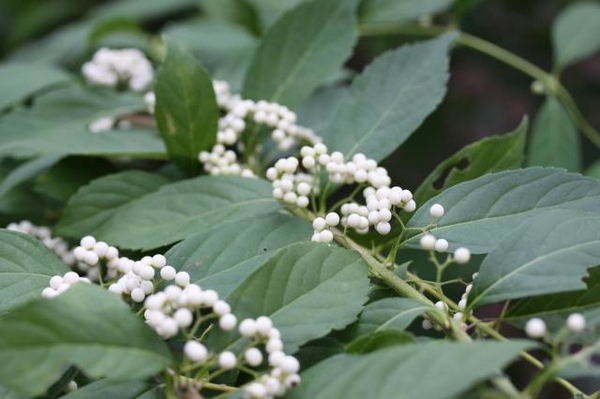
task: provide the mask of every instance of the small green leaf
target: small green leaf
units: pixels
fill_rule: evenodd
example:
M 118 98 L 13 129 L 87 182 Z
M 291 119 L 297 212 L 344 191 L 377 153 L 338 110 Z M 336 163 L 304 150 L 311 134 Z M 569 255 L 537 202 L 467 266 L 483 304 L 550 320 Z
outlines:
M 219 225 L 255 215 L 263 215 L 275 212 L 282 207 L 271 196 L 271 186 L 268 182 L 257 179 L 229 176 L 210 176 L 196 178 L 165 185 L 157 191 L 137 199 L 118 209 L 106 223 L 90 232 L 102 240 L 125 249 L 152 249 L 174 243 Z
M 309 242 L 296 244 L 284 248 L 259 268 L 251 273 L 227 298 L 239 319 L 264 315 L 271 317 L 274 324 L 281 332 L 286 352 L 293 353 L 304 343 L 323 336 L 333 329 L 340 329 L 354 321 L 366 302 L 369 285 L 367 274 L 367 265 L 356 252 L 321 244 Z M 223 347 L 231 343 L 238 336 L 233 334 L 228 335 L 220 334 L 214 337 L 217 347 Z
M 276 102 L 294 108 L 301 104 L 315 88 L 341 67 L 350 55 L 356 39 L 355 27 L 356 23 L 355 11 L 358 0 L 319 0 L 301 4 L 284 15 L 265 35 L 255 53 L 246 76 L 242 93 L 245 98 Z
M 86 88 L 78 86 L 69 86 L 39 96 L 32 108 L 15 110 L 0 120 L 0 155 L 16 157 L 29 157 L 40 155 L 74 154 L 79 155 L 125 155 L 135 157 L 145 157 L 164 158 L 164 148 L 163 143 L 153 130 L 137 128 L 125 130 L 114 129 L 109 131 L 92 133 L 87 126 L 99 118 L 122 116 L 137 112 L 146 108 L 141 97 L 132 93 L 118 93 L 111 89 L 99 88 Z
M 598 22 L 600 19 L 600 6 L 597 2 L 581 1 L 573 4 L 563 10 L 556 19 L 552 27 L 552 38 L 554 50 L 554 56 L 555 64 L 558 69 L 562 69 L 595 53 L 600 47 L 600 25 Z
M 156 106 L 155 117 L 160 131 L 167 148 L 169 156 L 182 170 L 191 175 L 197 175 L 201 169 L 201 165 L 198 160 L 199 152 L 210 149 L 216 140 L 217 126 L 220 114 L 212 84 L 212 79 L 208 73 L 191 54 L 185 51 L 169 38 L 165 36 L 164 41 L 166 49 L 165 61 L 157 72 L 155 79 Z
M 50 279 L 53 275 L 67 273 L 70 269 L 64 264 L 48 249 L 38 240 L 28 235 L 0 229 L 0 315 L 10 311 L 14 308 L 33 298 L 39 297 L 43 288 L 47 287 Z
M 138 399 L 144 394 L 154 389 L 152 385 L 144 381 L 124 381 L 105 379 L 100 379 L 102 380 L 95 381 L 68 394 L 60 398 L 65 399 L 103 399 L 107 398 L 130 399 Z
M 80 283 L 52 300 L 42 298 L 29 302 L 0 319 L 0 382 L 8 388 L 34 395 L 42 394 L 60 376 L 62 367 L 74 364 L 92 378 L 106 377 L 123 380 L 144 378 L 162 371 L 170 361 L 170 353 L 164 342 L 136 316 L 120 298 L 109 292 L 96 286 Z
M 411 299 L 405 298 L 384 298 L 367 305 L 361 314 L 356 327 L 356 334 L 361 335 L 373 332 L 383 331 L 392 329 L 399 330 L 405 330 L 416 318 L 431 309 L 421 303 Z
M 19 62 L 0 63 L 0 93 L 2 93 L 2 97 L 0 97 L 0 110 L 24 100 L 45 88 L 69 81 L 73 78 L 66 72 L 61 69 L 51 65 L 43 64 L 35 64 Z
M 454 0 L 405 0 L 401 1 L 393 0 L 363 0 L 360 9 L 360 23 L 396 23 L 405 22 L 418 19 L 420 16 L 435 14 L 444 10 L 450 7 Z
M 400 48 L 386 53 L 375 60 L 353 82 L 345 101 L 338 108 L 330 123 L 320 134 L 329 148 L 343 152 L 348 158 L 359 151 L 376 160 L 381 160 L 391 153 L 411 135 L 429 114 L 435 110 L 445 94 L 448 77 L 448 49 L 457 36 L 454 32 L 435 39 Z
M 414 198 L 418 204 L 422 203 L 437 195 L 446 189 L 462 182 L 468 181 L 488 173 L 502 171 L 521 167 L 523 161 L 525 140 L 527 129 L 527 122 L 525 118 L 518 127 L 513 131 L 504 135 L 488 137 L 471 144 L 465 147 L 438 165 L 429 175 L 414 193 Z M 439 188 L 435 187 L 439 184 Z
M 370 398 L 375 399 L 420 399 L 427 398 L 446 399 L 455 398 L 475 384 L 497 374 L 499 369 L 505 366 L 518 355 L 520 351 L 532 346 L 531 342 L 511 341 L 509 342 L 483 342 L 461 343 L 444 342 L 418 345 L 405 345 L 384 349 L 364 355 L 352 355 L 344 354 L 331 357 L 302 373 L 302 384 L 288 395 L 292 399 L 308 398 L 315 399 L 335 398 L 356 399 Z
M 451 249 L 464 245 L 474 253 L 486 253 L 493 249 L 501 238 L 510 232 L 526 218 L 533 217 L 554 209 L 585 211 L 600 215 L 598 204 L 600 197 L 600 181 L 577 174 L 568 173 L 560 169 L 535 167 L 485 175 L 476 179 L 453 186 L 420 206 L 408 223 L 407 227 L 422 228 L 430 224 L 431 220 L 429 209 L 434 202 L 445 206 L 445 213 L 430 230 L 434 236 L 449 240 Z M 417 248 L 419 235 L 410 238 L 405 246 Z
M 415 343 L 414 337 L 408 332 L 396 330 L 383 330 L 367 334 L 359 337 L 346 346 L 346 353 L 361 354 L 372 352 L 384 348 L 413 343 Z
M 102 229 L 103 225 L 109 222 L 112 216 L 117 213 L 120 208 L 137 199 L 155 191 L 168 182 L 166 178 L 159 175 L 141 171 L 130 170 L 102 177 L 81 188 L 69 201 L 63 215 L 56 228 L 59 234 L 67 237 L 80 238 L 86 235 Z
M 588 268 L 598 264 L 600 257 L 600 216 L 581 215 L 575 212 L 555 211 L 543 213 L 532 221 L 527 221 L 515 228 L 499 242 L 498 246 L 487 255 L 482 264 L 468 299 L 469 307 L 474 307 L 509 299 L 571 291 L 585 288 L 582 278 Z
M 300 241 L 308 241 L 312 233 L 312 227 L 305 221 L 297 217 L 285 214 L 273 213 L 236 220 L 226 224 L 216 226 L 186 239 L 172 248 L 165 254 L 169 263 L 177 269 L 186 271 L 190 274 L 192 282 L 216 290 L 222 296 L 226 296 L 243 282 L 245 278 L 281 248 Z
M 573 172 L 579 172 L 581 168 L 581 152 L 579 136 L 578 132 L 572 121 L 559 101 L 553 97 L 548 97 L 538 112 L 533 124 L 532 135 L 528 151 L 528 166 L 550 166 L 561 167 Z

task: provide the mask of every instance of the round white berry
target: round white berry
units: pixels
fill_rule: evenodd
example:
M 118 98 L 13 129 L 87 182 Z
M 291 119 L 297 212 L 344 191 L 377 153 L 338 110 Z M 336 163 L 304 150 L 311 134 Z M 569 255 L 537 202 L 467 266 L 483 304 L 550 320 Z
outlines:
M 237 364 L 237 359 L 234 353 L 233 353 L 229 351 L 225 351 L 221 353 L 220 352 L 218 359 L 218 363 L 220 367 L 226 370 L 229 370 L 235 368 Z
M 271 396 L 267 396 L 267 389 L 262 383 L 256 382 L 251 382 L 243 388 L 244 390 L 244 398 L 255 399 L 263 399 Z
M 261 364 L 263 360 L 263 356 L 260 350 L 256 348 L 249 348 L 249 349 L 245 351 L 244 356 L 245 361 L 251 366 L 256 367 L 260 365 Z
M 420 241 L 420 245 L 422 249 L 427 250 L 434 250 L 436 241 L 436 239 L 433 235 L 429 234 L 426 234 L 421 237 Z
M 270 318 L 265 316 L 260 316 L 255 320 L 255 324 L 256 332 L 262 336 L 267 337 L 268 337 L 270 332 L 273 327 L 273 324 Z
M 437 239 L 434 246 L 435 251 L 442 253 L 446 251 L 448 249 L 449 245 L 448 241 L 444 239 Z
M 433 204 L 430 208 L 430 215 L 435 218 L 441 218 L 444 214 L 444 209 L 442 205 L 435 203 L 437 204 Z
M 320 242 L 328 243 L 332 242 L 334 237 L 332 232 L 329 230 L 324 230 L 320 232 L 319 235 Z
M 457 263 L 461 264 L 465 264 L 469 262 L 471 255 L 470 251 L 466 248 L 462 247 L 460 247 L 455 250 L 454 255 L 454 259 Z
M 340 221 L 340 218 L 338 214 L 334 212 L 331 212 L 326 215 L 325 220 L 328 226 L 334 227 L 338 225 Z
M 187 341 L 184 347 L 184 353 L 187 358 L 196 363 L 206 361 L 208 355 L 208 351 L 206 347 L 200 343 L 196 341 Z
M 92 236 L 88 236 L 90 235 L 83 237 L 80 242 L 80 245 L 84 248 L 88 250 L 92 250 L 93 249 L 95 244 L 96 244 L 96 239 Z
M 163 279 L 168 281 L 173 280 L 176 276 L 177 272 L 176 271 L 172 266 L 166 265 L 160 270 L 160 274 Z
M 525 326 L 525 333 L 531 338 L 542 338 L 546 333 L 546 327 L 545 323 L 542 319 L 538 318 L 533 318 L 528 320 Z
M 107 243 L 100 241 L 94 245 L 93 250 L 99 257 L 103 257 L 105 256 L 107 252 L 109 247 Z
M 279 367 L 286 373 L 290 374 L 299 372 L 300 366 L 300 365 L 298 361 L 295 357 L 291 356 L 286 356 L 281 363 Z
M 250 337 L 256 334 L 257 328 L 255 320 L 251 319 L 245 319 L 243 320 L 242 320 L 239 326 L 239 332 L 242 336 L 249 337 Z
M 86 252 L 83 259 L 85 263 L 91 266 L 95 265 L 99 262 L 99 258 L 97 254 L 91 250 Z
M 65 273 L 64 277 L 63 275 L 62 283 L 66 283 L 67 284 L 72 285 L 78 282 L 80 278 L 80 276 L 75 272 L 72 271 Z
M 390 233 L 391 229 L 391 227 L 390 223 L 386 222 L 381 222 L 376 225 L 376 229 L 378 233 L 382 235 L 386 235 Z
M 138 274 L 142 279 L 146 280 L 150 280 L 154 278 L 155 274 L 155 270 L 152 266 L 146 265 L 144 265 L 139 268 Z
M 157 254 L 152 257 L 151 266 L 152 266 L 156 268 L 163 268 L 166 264 L 166 259 L 163 255 L 159 254 Z
M 186 272 L 182 271 L 177 273 L 176 274 L 175 279 L 175 283 L 180 286 L 184 287 L 190 284 L 190 275 Z
M 213 306 L 213 311 L 216 315 L 221 316 L 228 314 L 231 312 L 231 308 L 229 304 L 226 302 L 222 300 L 218 300 Z
M 410 200 L 403 208 L 405 211 L 410 213 L 411 212 L 415 211 L 416 207 L 416 203 L 414 200 Z
M 327 224 L 326 219 L 325 219 L 321 217 L 318 217 L 314 219 L 312 225 L 314 229 L 318 232 L 320 232 L 326 228 Z
M 133 301 L 138 303 L 143 302 L 145 298 L 145 294 L 142 288 L 134 288 L 131 292 L 130 296 Z
M 578 313 L 574 313 L 569 315 L 566 322 L 567 328 L 571 331 L 575 333 L 578 333 L 584 330 L 586 326 L 586 322 L 585 318 L 582 314 Z
M 269 339 L 265 346 L 265 350 L 269 353 L 277 352 L 283 350 L 283 342 L 278 338 L 272 338 L 270 339 Z
M 219 325 L 222 330 L 226 331 L 230 331 L 234 329 L 237 323 L 237 319 L 234 314 L 228 313 L 230 314 L 225 314 L 219 318 Z

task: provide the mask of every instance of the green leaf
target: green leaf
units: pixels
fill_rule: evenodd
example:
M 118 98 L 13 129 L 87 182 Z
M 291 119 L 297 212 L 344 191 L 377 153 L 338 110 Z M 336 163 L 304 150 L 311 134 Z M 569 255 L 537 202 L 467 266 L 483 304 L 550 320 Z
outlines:
M 267 28 L 277 21 L 285 12 L 298 5 L 303 0 L 245 0 L 254 7 L 258 15 L 263 28 Z
M 505 319 L 512 321 L 527 319 L 534 317 L 543 317 L 551 330 L 556 330 L 565 323 L 566 318 L 572 313 L 580 313 L 600 306 L 600 267 L 589 268 L 589 277 L 585 279 L 586 289 L 576 291 L 557 294 L 535 296 L 526 298 L 519 301 L 507 311 Z
M 322 132 L 318 132 L 330 148 L 343 152 L 348 158 L 359 151 L 376 160 L 381 160 L 391 153 L 411 135 L 429 114 L 435 110 L 445 94 L 448 77 L 448 48 L 457 36 L 454 32 L 435 39 L 400 48 L 386 53 L 375 60 L 355 79 L 345 100 L 331 119 L 332 121 Z
M 600 161 L 596 161 L 585 170 L 584 174 L 595 178 L 600 179 Z
M 383 330 L 367 334 L 359 337 L 346 346 L 346 353 L 362 354 L 385 348 L 412 343 L 416 343 L 414 337 L 408 332 L 396 330 Z
M 160 0 L 121 0 L 114 3 L 105 3 L 93 9 L 91 15 L 93 19 L 98 20 L 120 17 L 124 17 L 143 22 L 166 18 L 170 16 L 196 10 L 198 1 L 192 0 L 171 0 L 167 2 Z
M 431 309 L 421 303 L 411 299 L 405 298 L 384 298 L 367 305 L 361 314 L 356 327 L 356 334 L 361 335 L 369 333 L 383 331 L 392 329 L 397 330 L 405 330 L 416 318 Z
M 220 115 L 210 75 L 195 59 L 192 55 L 185 51 L 169 38 L 165 37 L 166 54 L 164 62 L 156 74 L 155 81 L 156 106 L 155 117 L 162 137 L 166 145 L 169 156 L 182 170 L 191 175 L 198 174 L 201 169 L 201 165 L 198 161 L 198 155 L 200 151 L 209 150 L 216 141 L 218 119 Z
M 0 99 L 0 110 L 17 103 L 21 102 L 29 97 L 42 90 L 52 86 L 69 81 L 73 78 L 66 72 L 59 68 L 45 64 L 33 64 L 21 62 L 0 63 L 0 92 L 2 96 Z
M 586 377 L 596 377 L 600 376 L 600 367 L 597 362 L 597 358 L 600 354 L 600 341 L 597 341 L 590 346 L 584 348 L 578 352 L 573 354 L 559 363 L 560 365 L 556 373 L 559 377 L 568 378 L 568 379 Z
M 301 104 L 314 89 L 342 66 L 345 61 L 350 55 L 356 39 L 355 27 L 356 23 L 355 11 L 357 0 L 319 0 L 301 4 L 284 15 L 265 35 L 255 53 L 244 82 L 243 97 L 258 100 L 265 100 L 279 103 L 294 108 Z
M 159 190 L 132 201 L 120 208 L 102 225 L 90 232 L 105 241 L 125 249 L 152 249 L 174 243 L 221 224 L 256 215 L 263 215 L 275 212 L 282 207 L 271 196 L 271 186 L 268 182 L 258 179 L 229 176 L 209 176 L 191 179 L 162 186 Z
M 125 155 L 135 157 L 148 157 L 163 158 L 164 147 L 160 139 L 152 130 L 136 128 L 125 130 L 114 130 L 96 133 L 89 132 L 88 125 L 99 118 L 104 117 L 125 115 L 143 110 L 145 106 L 140 96 L 129 93 L 119 94 L 110 89 L 90 88 L 70 86 L 46 94 L 37 98 L 33 107 L 29 109 L 17 109 L 0 120 L 0 155 L 9 155 L 15 157 L 30 157 L 38 155 L 74 154 L 95 156 L 104 155 Z
M 61 155 L 50 155 L 48 156 L 41 156 L 25 162 L 14 169 L 5 177 L 0 185 L 0 196 L 5 194 L 13 188 L 26 181 L 33 178 L 42 172 L 53 166 L 63 158 Z
M 360 398 L 383 399 L 391 398 L 404 399 L 419 399 L 426 398 L 447 399 L 454 398 L 477 383 L 495 375 L 499 369 L 518 356 L 519 352 L 532 345 L 528 342 L 518 341 L 508 342 L 485 342 L 457 343 L 445 342 L 387 348 L 365 355 L 337 355 L 324 361 L 302 373 L 302 384 L 288 395 L 292 399 L 309 398 L 316 399 L 335 398 L 356 399 Z
M 68 394 L 60 398 L 63 399 L 103 399 L 108 398 L 131 399 L 137 399 L 146 393 L 155 389 L 152 385 L 144 381 L 124 381 L 105 379 L 95 381 Z
M 454 0 L 405 0 L 401 1 L 393 0 L 363 0 L 360 9 L 360 23 L 396 23 L 405 22 L 418 19 L 420 16 L 435 14 L 445 10 L 450 7 Z
M 600 24 L 597 23 L 600 18 L 600 6 L 597 2 L 581 1 L 573 4 L 563 10 L 556 19 L 552 27 L 552 38 L 554 50 L 554 58 L 555 64 L 558 69 L 562 69 L 595 53 L 600 47 Z
M 80 238 L 93 232 L 101 230 L 122 207 L 137 199 L 155 191 L 168 182 L 166 178 L 159 175 L 141 171 L 130 170 L 102 177 L 81 188 L 69 201 L 63 215 L 56 228 L 58 234 L 69 237 Z
M 300 218 L 286 214 L 272 213 L 237 220 L 211 228 L 190 237 L 173 247 L 165 254 L 169 264 L 190 274 L 192 282 L 216 290 L 222 296 L 226 296 L 243 282 L 246 277 L 263 264 L 269 258 L 281 248 L 297 242 L 309 240 L 312 233 L 312 226 Z
M 129 35 L 142 37 L 144 36 L 144 32 L 139 23 L 134 19 L 121 16 L 120 16 L 104 20 L 93 26 L 89 33 L 89 42 L 96 45 L 106 38 L 116 34 L 129 34 Z
M 28 235 L 1 229 L 0 235 L 0 315 L 10 311 L 31 299 L 39 297 L 43 288 L 48 287 L 49 279 L 54 275 L 67 273 L 70 269 L 64 264 L 48 249 L 38 240 Z
M 548 97 L 539 111 L 534 121 L 531 140 L 528 152 L 528 166 L 552 166 L 561 167 L 574 172 L 580 171 L 582 162 L 579 135 L 577 130 L 566 111 L 557 99 L 553 97 Z
M 196 56 L 209 69 L 222 65 L 225 61 L 234 57 L 240 52 L 248 51 L 254 49 L 257 43 L 256 38 L 250 34 L 247 30 L 240 26 L 224 22 L 218 22 L 210 20 L 195 19 L 188 21 L 170 24 L 162 31 L 167 35 L 179 43 Z
M 293 353 L 304 343 L 323 336 L 333 329 L 340 329 L 354 321 L 367 299 L 369 284 L 366 264 L 356 252 L 321 244 L 309 242 L 285 247 L 260 267 L 249 275 L 245 279 L 227 298 L 239 319 L 264 315 L 271 317 L 274 324 L 280 331 L 285 345 L 286 352 Z M 225 335 L 221 333 L 215 338 L 217 347 L 229 344 L 238 336 L 234 334 Z
M 414 197 L 418 204 L 422 203 L 439 194 L 444 190 L 459 183 L 471 180 L 487 173 L 497 172 L 521 167 L 523 161 L 525 140 L 527 129 L 527 122 L 525 118 L 518 127 L 513 131 L 504 135 L 488 137 L 471 144 L 465 147 L 438 165 L 429 175 L 414 193 Z
M 430 224 L 431 220 L 429 209 L 434 202 L 443 205 L 446 210 L 444 216 L 437 221 L 437 225 L 429 230 L 434 236 L 449 240 L 451 249 L 464 245 L 474 253 L 486 253 L 493 249 L 501 238 L 507 234 L 527 218 L 539 215 L 554 209 L 575 210 L 586 211 L 599 214 L 600 180 L 566 172 L 560 169 L 534 167 L 485 175 L 474 180 L 458 184 L 452 187 L 421 205 L 406 226 L 421 228 Z M 418 248 L 418 236 L 412 236 L 405 245 L 409 247 Z
M 527 221 L 515 228 L 499 242 L 498 246 L 487 255 L 482 264 L 468 299 L 469 307 L 474 307 L 509 299 L 577 290 L 586 287 L 582 280 L 587 269 L 600 263 L 600 216 L 581 215 L 574 212 L 557 211 L 544 213 L 532 221 Z
M 349 90 L 347 86 L 336 86 L 332 87 L 327 87 L 316 91 L 297 109 L 298 120 L 301 125 L 312 128 L 316 132 L 320 134 L 326 130 L 326 128 L 332 121 L 339 108 L 343 105 L 343 100 L 348 94 Z
M 6 387 L 32 395 L 41 394 L 60 376 L 62 367 L 74 364 L 92 378 L 106 377 L 123 380 L 145 378 L 161 371 L 170 362 L 170 353 L 164 342 L 136 316 L 120 298 L 109 292 L 96 286 L 80 283 L 59 296 L 50 300 L 43 298 L 31 301 L 0 319 L 0 382 Z

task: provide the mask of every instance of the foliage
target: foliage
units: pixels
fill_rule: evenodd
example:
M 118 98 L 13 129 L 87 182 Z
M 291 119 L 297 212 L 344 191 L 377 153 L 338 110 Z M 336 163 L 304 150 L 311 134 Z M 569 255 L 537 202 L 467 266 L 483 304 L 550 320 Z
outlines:
M 94 8 L 77 20 L 66 10 L 62 17 L 71 20 L 42 38 L 17 47 L 0 64 L 0 214 L 7 227 L 0 231 L 0 396 L 8 398 L 319 398 L 535 398 L 551 381 L 576 398 L 598 398 L 600 393 L 576 386 L 578 377 L 598 377 L 600 310 L 600 187 L 597 162 L 582 176 L 589 159 L 583 145 L 600 145 L 600 134 L 584 117 L 560 76 L 566 69 L 597 53 L 599 4 L 577 0 L 563 9 L 548 29 L 555 55 L 551 73 L 500 47 L 456 28 L 475 3 L 467 1 L 311 0 L 211 0 L 191 1 L 119 0 Z M 396 181 L 410 165 L 398 163 L 397 150 L 427 132 L 419 129 L 445 100 L 457 46 L 484 53 L 533 78 L 532 91 L 544 97 L 540 110 L 507 133 L 480 138 L 440 162 L 413 191 Z M 429 157 L 435 141 L 428 137 L 417 158 Z M 537 370 L 514 379 L 523 361 Z

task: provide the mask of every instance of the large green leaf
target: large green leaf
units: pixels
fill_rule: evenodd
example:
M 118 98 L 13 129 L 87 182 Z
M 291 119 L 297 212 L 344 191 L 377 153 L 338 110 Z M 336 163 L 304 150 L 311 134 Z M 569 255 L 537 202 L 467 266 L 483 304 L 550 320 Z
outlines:
M 360 9 L 360 21 L 366 23 L 397 23 L 415 20 L 424 15 L 429 15 L 437 13 L 446 9 L 455 1 L 453 0 L 405 0 L 401 1 L 393 0 L 363 0 Z
M 430 309 L 422 303 L 406 298 L 386 298 L 368 304 L 360 315 L 356 328 L 356 334 L 359 335 L 375 332 L 393 329 L 398 330 L 405 330 L 416 318 Z
M 503 367 L 518 356 L 519 352 L 532 345 L 519 340 L 509 342 L 487 342 L 457 343 L 445 342 L 416 345 L 405 345 L 381 350 L 365 355 L 337 355 L 322 362 L 302 373 L 302 384 L 288 396 L 293 399 L 307 398 L 318 399 L 332 398 L 359 399 L 367 398 L 378 399 L 419 399 L 426 398 L 447 399 L 454 398 L 475 384 L 495 375 Z
M 330 123 L 320 134 L 329 148 L 343 152 L 347 158 L 360 151 L 375 160 L 381 160 L 391 153 L 408 138 L 441 101 L 446 91 L 446 83 L 448 79 L 448 48 L 457 36 L 451 32 L 436 39 L 400 48 L 386 53 L 375 60 L 355 79 L 345 100 L 332 118 Z
M 435 237 L 448 239 L 451 248 L 466 246 L 474 253 L 486 253 L 493 249 L 504 235 L 510 233 L 526 218 L 535 216 L 554 209 L 576 210 L 587 211 L 600 215 L 600 181 L 577 174 L 568 173 L 560 169 L 535 167 L 485 175 L 481 177 L 452 187 L 421 205 L 409 222 L 408 227 L 424 227 L 430 224 L 431 220 L 429 209 L 432 204 L 439 203 L 447 210 L 444 215 L 430 231 Z M 406 244 L 410 247 L 418 247 L 418 236 L 413 236 Z
M 586 287 L 582 279 L 587 269 L 600 263 L 600 216 L 580 215 L 574 212 L 555 211 L 545 213 L 532 221 L 527 221 L 515 228 L 499 242 L 498 246 L 487 255 L 482 264 L 469 296 L 469 306 L 473 307 L 508 299 L 578 290 Z
M 595 53 L 600 47 L 600 25 L 598 22 L 600 19 L 600 6 L 597 2 L 585 1 L 581 1 L 573 4 L 566 8 L 556 19 L 552 27 L 552 38 L 554 50 L 554 58 L 556 67 L 562 69 Z
M 136 399 L 140 398 L 145 394 L 153 391 L 155 387 L 144 381 L 124 381 L 105 379 L 95 381 L 68 394 L 60 398 L 66 399 L 103 399 L 107 398 L 130 399 Z
M 160 139 L 152 130 L 137 128 L 125 130 L 114 130 L 96 133 L 89 132 L 88 125 L 97 119 L 103 117 L 125 115 L 146 109 L 140 96 L 129 93 L 119 94 L 110 89 L 90 88 L 71 86 L 48 93 L 37 98 L 33 106 L 16 110 L 0 120 L 0 155 L 9 155 L 15 157 L 29 157 L 37 155 L 73 154 L 84 155 L 120 155 L 163 158 L 164 147 Z
M 511 321 L 519 321 L 533 317 L 543 317 L 547 324 L 551 330 L 556 330 L 565 323 L 566 318 L 572 313 L 580 313 L 595 308 L 600 310 L 600 267 L 589 268 L 589 277 L 585 279 L 586 289 L 570 292 L 529 297 L 521 300 L 511 307 L 506 314 L 505 318 Z
M 548 97 L 538 112 L 533 124 L 532 135 L 528 151 L 528 166 L 552 166 L 561 167 L 574 172 L 580 171 L 581 167 L 581 152 L 579 136 L 578 132 L 568 114 L 558 100 L 554 97 Z
M 185 270 L 190 274 L 192 282 L 216 290 L 222 296 L 226 296 L 243 282 L 246 277 L 263 264 L 279 249 L 288 245 L 301 241 L 308 241 L 312 233 L 312 227 L 306 222 L 298 217 L 279 213 L 272 213 L 233 221 L 229 223 L 217 226 L 190 237 L 170 249 L 166 254 L 168 262 L 179 270 Z
M 198 160 L 199 152 L 210 149 L 216 140 L 217 128 L 220 113 L 213 88 L 211 77 L 192 55 L 185 51 L 169 38 L 165 37 L 166 54 L 164 62 L 156 74 L 154 88 L 156 99 L 155 117 L 162 137 L 166 145 L 169 156 L 182 170 L 191 175 L 197 175 L 202 167 Z
M 0 100 L 0 110 L 5 108 L 13 104 L 20 102 L 39 91 L 54 85 L 65 82 L 72 79 L 70 75 L 58 68 L 51 65 L 41 64 L 34 64 L 18 62 L 0 63 L 0 93 L 2 93 Z
M 429 175 L 414 193 L 414 197 L 418 204 L 422 203 L 442 192 L 442 191 L 459 183 L 474 179 L 488 173 L 502 171 L 521 167 L 523 161 L 525 140 L 527 129 L 527 122 L 525 118 L 518 127 L 513 131 L 504 135 L 488 137 L 471 144 L 465 147 L 438 165 Z
M 187 180 L 162 186 L 159 190 L 137 199 L 118 209 L 106 223 L 91 232 L 101 239 L 120 247 L 128 249 L 151 249 L 174 243 L 218 225 L 251 216 L 275 212 L 282 207 L 272 197 L 270 184 L 263 180 L 230 176 L 210 176 Z
M 340 329 L 354 321 L 366 302 L 369 288 L 369 280 L 367 276 L 367 265 L 356 252 L 323 244 L 308 242 L 285 247 L 260 267 L 249 275 L 245 279 L 227 298 L 239 319 L 264 315 L 271 317 L 275 326 L 280 330 L 285 346 L 286 352 L 295 352 L 299 346 L 309 341 L 323 336 L 333 329 Z M 215 338 L 217 346 L 224 346 L 231 343 L 231 338 L 238 338 L 234 333 L 228 336 L 221 334 Z
M 319 0 L 302 4 L 285 14 L 265 35 L 255 53 L 244 82 L 243 97 L 276 102 L 294 108 L 302 103 L 315 88 L 341 67 L 350 55 L 356 39 L 355 27 L 356 23 L 355 11 L 357 0 Z
M 339 107 L 343 105 L 343 98 L 348 95 L 349 90 L 348 86 L 335 86 L 333 87 L 325 87 L 314 92 L 297 110 L 298 120 L 301 125 L 309 127 L 320 135 L 332 121 Z
M 58 297 L 51 299 L 41 298 L 27 303 L 14 311 L 0 318 L 0 383 L 9 388 L 34 395 L 43 393 L 61 374 L 61 368 L 74 363 L 92 378 L 107 377 L 123 380 L 145 378 L 163 370 L 170 361 L 170 353 L 164 342 L 136 316 L 118 296 L 96 286 L 80 283 Z
M 70 269 L 64 264 L 48 249 L 38 240 L 28 235 L 0 229 L 0 315 L 5 313 L 33 298 L 39 297 L 43 288 L 47 287 L 50 279 L 53 275 L 66 273 Z
M 131 170 L 102 177 L 79 189 L 77 193 L 70 198 L 63 215 L 56 228 L 57 232 L 61 235 L 69 237 L 78 238 L 99 230 L 105 225 L 118 210 L 133 201 L 155 191 L 168 182 L 163 176 L 146 172 Z

